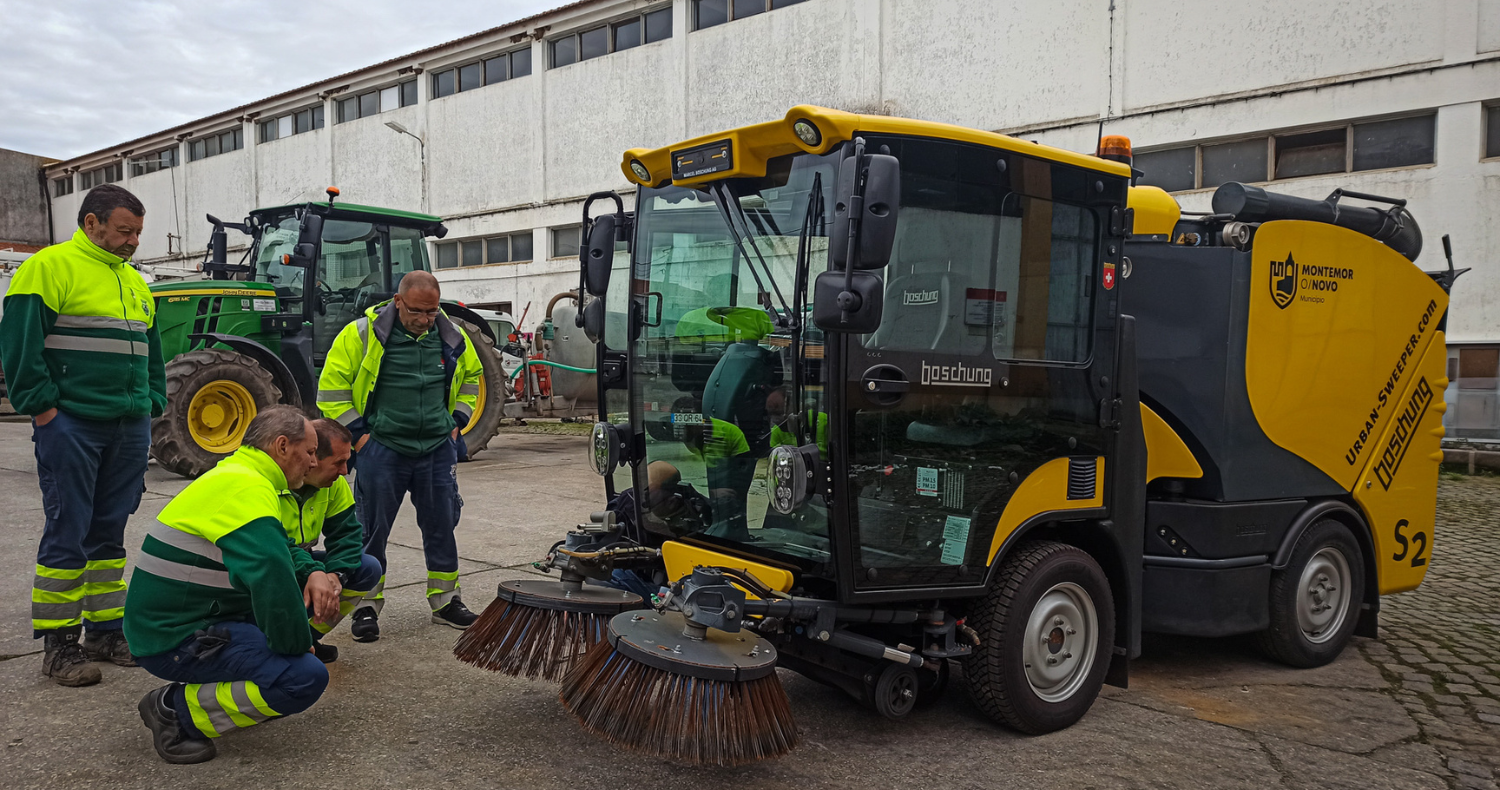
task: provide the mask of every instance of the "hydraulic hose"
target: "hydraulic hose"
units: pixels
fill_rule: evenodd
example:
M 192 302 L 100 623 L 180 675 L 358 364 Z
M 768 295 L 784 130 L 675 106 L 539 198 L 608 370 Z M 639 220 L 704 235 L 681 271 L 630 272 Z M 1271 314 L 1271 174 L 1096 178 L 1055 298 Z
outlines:
M 1270 192 L 1260 188 L 1235 182 L 1228 182 L 1218 187 L 1212 199 L 1213 212 L 1231 214 L 1240 222 L 1261 222 L 1277 220 L 1304 220 L 1328 223 L 1371 236 L 1414 262 L 1422 249 L 1422 234 L 1416 221 L 1404 206 L 1404 202 L 1339 189 L 1325 201 L 1319 201 Z M 1366 200 L 1378 200 L 1394 203 L 1387 209 L 1341 204 L 1338 199 L 1345 196 Z
M 528 360 L 526 365 L 536 365 L 552 367 L 574 372 L 589 374 L 593 374 L 597 373 L 597 369 L 576 367 L 554 362 L 547 360 Z M 525 370 L 525 365 L 517 368 L 515 372 L 510 374 L 509 378 L 513 379 L 520 375 L 521 372 Z

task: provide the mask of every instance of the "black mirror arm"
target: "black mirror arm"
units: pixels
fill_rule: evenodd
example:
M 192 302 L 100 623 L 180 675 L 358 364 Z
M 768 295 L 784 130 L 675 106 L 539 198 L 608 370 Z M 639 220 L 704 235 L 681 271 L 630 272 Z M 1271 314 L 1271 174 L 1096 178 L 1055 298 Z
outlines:
M 858 266 L 860 229 L 862 223 L 865 186 L 864 173 L 857 171 L 855 179 L 855 193 L 850 197 L 848 240 L 848 256 L 845 263 L 843 289 L 838 298 L 838 305 L 841 311 L 841 320 L 847 321 L 849 313 L 860 308 L 862 301 L 852 286 L 853 273 Z M 866 143 L 862 137 L 856 137 L 854 143 L 855 168 L 862 168 Z

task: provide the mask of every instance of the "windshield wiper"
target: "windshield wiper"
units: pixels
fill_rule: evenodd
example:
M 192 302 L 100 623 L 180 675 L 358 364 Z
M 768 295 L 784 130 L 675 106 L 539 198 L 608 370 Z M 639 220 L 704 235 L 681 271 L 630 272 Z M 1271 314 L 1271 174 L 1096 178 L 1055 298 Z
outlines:
M 734 214 L 738 214 L 743 223 L 743 212 L 723 182 L 709 185 L 709 193 L 734 238 L 740 253 L 745 259 L 748 267 L 761 293 L 768 293 L 765 284 L 746 249 L 746 238 L 749 237 L 749 246 L 755 253 L 755 260 L 759 261 L 774 294 L 781 307 L 782 312 L 778 314 L 774 307 L 767 306 L 777 318 L 777 324 L 783 327 L 788 327 L 791 312 L 775 281 L 774 277 L 759 248 L 754 241 L 754 234 L 745 222 L 744 233 L 734 224 Z M 729 208 L 731 201 L 735 207 L 735 212 L 731 212 Z

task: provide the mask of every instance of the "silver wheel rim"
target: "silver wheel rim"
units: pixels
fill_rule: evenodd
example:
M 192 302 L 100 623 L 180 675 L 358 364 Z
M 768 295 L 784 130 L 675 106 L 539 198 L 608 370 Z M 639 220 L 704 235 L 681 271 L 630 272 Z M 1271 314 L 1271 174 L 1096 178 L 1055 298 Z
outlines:
M 1075 694 L 1085 683 L 1095 662 L 1097 646 L 1098 616 L 1092 599 L 1082 587 L 1069 581 L 1053 585 L 1038 601 L 1028 619 L 1024 640 L 1023 656 L 1027 680 L 1033 692 L 1042 700 L 1053 703 L 1065 701 Z
M 1339 633 L 1348 616 L 1352 595 L 1349 565 L 1341 551 L 1329 545 L 1316 552 L 1303 569 L 1298 587 L 1297 620 L 1304 637 L 1314 644 L 1327 642 Z

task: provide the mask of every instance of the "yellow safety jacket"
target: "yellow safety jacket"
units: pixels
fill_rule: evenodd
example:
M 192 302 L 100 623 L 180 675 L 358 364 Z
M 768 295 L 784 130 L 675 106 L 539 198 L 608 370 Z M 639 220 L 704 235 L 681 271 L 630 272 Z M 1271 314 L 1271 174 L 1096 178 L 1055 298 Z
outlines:
M 369 400 L 378 380 L 385 344 L 398 317 L 394 302 L 388 301 L 367 309 L 365 316 L 345 326 L 336 338 L 326 358 L 319 382 L 316 404 L 324 416 L 338 421 L 354 433 L 356 442 L 369 430 L 365 415 Z M 449 377 L 447 404 L 458 425 L 467 424 L 477 405 L 483 366 L 464 332 L 443 314 L 439 314 L 432 331 L 438 332 L 444 346 L 443 357 Z

